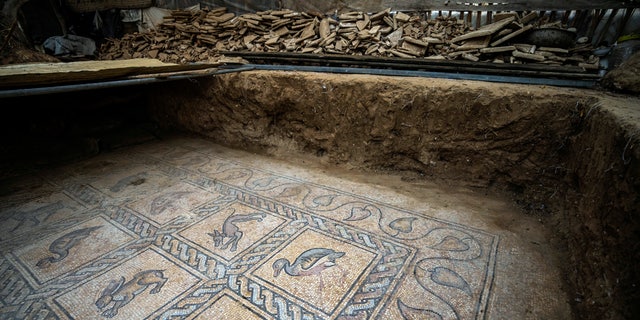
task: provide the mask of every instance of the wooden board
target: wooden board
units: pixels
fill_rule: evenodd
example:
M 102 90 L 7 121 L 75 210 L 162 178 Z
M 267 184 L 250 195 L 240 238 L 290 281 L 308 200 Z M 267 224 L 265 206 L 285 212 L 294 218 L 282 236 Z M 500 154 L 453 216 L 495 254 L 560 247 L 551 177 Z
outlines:
M 497 32 L 515 20 L 515 17 L 509 17 L 494 23 L 486 25 L 476 31 L 472 31 L 457 37 L 450 40 L 454 43 L 464 40 L 476 38 L 491 35 Z
M 130 60 L 92 61 L 83 61 L 63 63 L 34 63 L 0 66 L 0 88 L 19 87 L 28 87 L 44 85 L 56 85 L 77 82 L 82 82 L 115 79 L 136 75 L 153 74 L 212 68 L 220 65 L 220 63 L 208 64 L 210 63 L 184 65 L 167 63 L 154 59 L 128 59 Z

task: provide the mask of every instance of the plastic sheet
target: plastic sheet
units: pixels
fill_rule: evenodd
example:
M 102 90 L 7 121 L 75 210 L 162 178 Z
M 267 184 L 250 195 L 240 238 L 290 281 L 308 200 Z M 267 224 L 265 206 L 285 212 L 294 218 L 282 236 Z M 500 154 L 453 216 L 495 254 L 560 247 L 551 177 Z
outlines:
M 142 20 L 138 24 L 139 33 L 158 28 L 156 27 L 163 22 L 164 17 L 168 16 L 172 13 L 169 9 L 165 9 L 154 7 L 153 7 L 142 10 Z
M 214 8 L 217 7 L 226 7 L 228 11 L 237 14 L 241 14 L 253 12 L 270 10 L 275 9 L 280 9 L 280 5 L 278 0 L 211 0 L 207 1 L 200 1 L 201 6 L 204 7 Z
M 90 56 L 95 54 L 96 49 L 96 45 L 93 39 L 85 37 L 68 34 L 64 36 L 54 36 L 47 39 L 43 42 L 43 47 L 54 55 L 59 56 L 67 55 L 74 56 Z

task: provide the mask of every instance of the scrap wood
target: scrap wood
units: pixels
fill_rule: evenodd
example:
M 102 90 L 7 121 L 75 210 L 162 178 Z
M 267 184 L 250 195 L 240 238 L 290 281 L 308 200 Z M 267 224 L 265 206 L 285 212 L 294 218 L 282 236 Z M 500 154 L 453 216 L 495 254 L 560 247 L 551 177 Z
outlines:
M 494 22 L 473 31 L 466 20 L 451 16 L 440 16 L 427 20 L 421 13 L 395 12 L 389 8 L 375 13 L 345 12 L 338 16 L 297 12 L 290 10 L 273 10 L 237 15 L 227 12 L 226 8 L 205 9 L 197 12 L 174 10 L 157 29 L 150 30 L 144 34 L 134 33 L 125 35 L 119 39 L 108 39 L 99 49 L 99 59 L 108 60 L 153 57 L 167 62 L 180 63 L 204 61 L 228 51 L 323 53 L 333 54 L 432 59 L 478 59 L 489 62 L 503 59 L 504 53 L 518 50 L 533 54 L 536 47 L 526 44 L 531 51 L 522 50 L 521 45 L 511 43 L 519 35 L 536 27 L 535 21 L 538 16 L 536 12 L 522 13 L 510 12 L 496 14 Z M 572 50 L 573 56 L 553 60 L 574 65 L 585 61 L 590 52 L 590 48 L 587 44 L 584 49 Z M 547 54 L 542 54 L 532 58 L 520 58 L 513 60 L 518 63 L 542 62 Z M 473 57 L 463 55 L 475 49 Z

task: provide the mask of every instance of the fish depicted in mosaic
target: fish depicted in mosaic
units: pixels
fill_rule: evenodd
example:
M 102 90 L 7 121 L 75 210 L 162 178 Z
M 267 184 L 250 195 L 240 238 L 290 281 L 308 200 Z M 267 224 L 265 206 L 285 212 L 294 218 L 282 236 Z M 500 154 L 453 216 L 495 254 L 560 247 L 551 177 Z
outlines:
M 313 248 L 303 252 L 291 263 L 285 258 L 281 258 L 275 261 L 272 266 L 274 271 L 274 277 L 278 277 L 282 271 L 291 276 L 299 276 L 316 275 L 326 269 L 335 265 L 336 261 L 335 260 L 345 255 L 345 253 L 326 248 Z
M 92 226 L 94 227 L 89 227 L 72 231 L 58 238 L 51 243 L 47 250 L 55 256 L 47 257 L 39 260 L 35 265 L 40 268 L 48 268 L 52 263 L 56 263 L 66 258 L 69 254 L 69 250 L 77 245 L 82 240 L 90 236 L 92 232 L 102 227 L 103 226 Z
M 146 270 L 136 273 L 130 280 L 125 283 L 126 279 L 124 276 L 117 280 L 111 280 L 104 290 L 102 291 L 95 304 L 98 309 L 104 317 L 111 318 L 118 314 L 119 309 L 131 302 L 138 295 L 153 285 L 153 287 L 148 293 L 153 294 L 157 294 L 168 280 L 164 275 L 164 270 Z
M 231 245 L 230 251 L 234 253 L 237 249 L 237 245 L 243 235 L 243 233 L 235 223 L 245 222 L 254 220 L 260 222 L 266 217 L 266 213 L 254 213 L 250 214 L 232 214 L 224 221 L 221 232 L 215 229 L 213 233 L 206 233 L 213 237 L 215 247 L 225 250 Z M 225 238 L 229 238 L 225 244 L 224 240 Z

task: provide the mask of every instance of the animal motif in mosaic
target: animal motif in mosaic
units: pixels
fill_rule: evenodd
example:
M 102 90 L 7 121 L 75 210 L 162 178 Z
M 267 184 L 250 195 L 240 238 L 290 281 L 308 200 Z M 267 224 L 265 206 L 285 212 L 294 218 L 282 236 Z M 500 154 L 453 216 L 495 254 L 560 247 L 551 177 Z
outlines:
M 243 233 L 236 224 L 241 222 L 245 222 L 254 220 L 261 222 L 266 215 L 265 213 L 253 213 L 251 214 L 232 214 L 223 222 L 222 231 L 214 230 L 214 233 L 206 233 L 213 237 L 215 247 L 225 250 L 231 246 L 230 251 L 235 253 L 238 243 L 242 237 Z M 225 243 L 224 238 L 230 238 Z
M 37 267 L 43 268 L 47 268 L 53 263 L 59 262 L 66 258 L 69 254 L 69 250 L 77 245 L 82 240 L 90 236 L 92 232 L 102 227 L 103 226 L 96 226 L 75 230 L 64 235 L 58 238 L 51 243 L 47 250 L 55 256 L 52 256 L 40 259 L 36 264 Z
M 158 215 L 172 208 L 175 209 L 176 207 L 175 203 L 182 197 L 192 193 L 188 191 L 177 191 L 161 195 L 157 197 L 151 202 L 151 206 L 150 213 L 152 215 Z
M 12 232 L 18 229 L 24 225 L 28 221 L 32 222 L 32 226 L 36 226 L 61 209 L 64 208 L 62 201 L 57 201 L 57 202 L 45 205 L 36 209 L 27 211 L 22 211 L 16 212 L 9 218 L 18 222 L 14 228 L 10 231 Z M 44 216 L 41 221 L 40 217 Z
M 316 275 L 326 269 L 335 265 L 335 260 L 345 255 L 345 253 L 326 248 L 312 248 L 300 254 L 292 263 L 285 258 L 281 258 L 275 261 L 272 266 L 274 270 L 274 277 L 278 277 L 282 271 L 291 276 L 297 276 Z
M 118 314 L 119 309 L 131 302 L 137 296 L 148 288 L 153 287 L 148 293 L 155 294 L 159 292 L 163 286 L 168 280 L 164 275 L 163 270 L 145 270 L 135 274 L 132 279 L 125 283 L 126 280 L 124 276 L 117 280 L 111 280 L 95 302 L 96 307 L 101 311 L 104 317 L 111 318 Z

